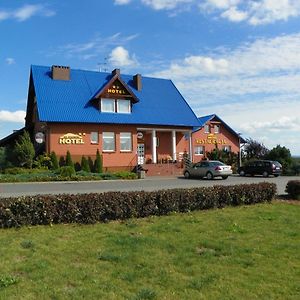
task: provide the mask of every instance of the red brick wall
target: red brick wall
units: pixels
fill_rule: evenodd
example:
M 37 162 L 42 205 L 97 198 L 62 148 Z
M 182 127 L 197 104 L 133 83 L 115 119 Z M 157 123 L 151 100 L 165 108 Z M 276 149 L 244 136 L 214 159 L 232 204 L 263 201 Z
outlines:
M 214 123 L 207 122 L 210 126 L 210 132 L 215 135 L 217 139 L 221 143 L 218 143 L 218 148 L 221 149 L 225 146 L 231 146 L 231 151 L 237 153 L 239 152 L 239 141 L 238 136 L 235 135 L 228 131 L 224 125 L 222 123 L 217 125 L 220 125 L 220 133 L 214 133 Z M 208 142 L 203 143 L 198 141 L 203 140 L 207 140 L 208 133 L 203 132 L 205 131 L 204 127 L 197 131 L 192 134 L 192 139 L 193 149 L 194 153 L 196 151 L 194 150 L 196 146 L 204 146 L 205 148 L 205 152 L 209 152 L 216 148 L 214 143 L 206 143 Z M 198 161 L 200 160 L 205 156 L 201 155 L 195 155 L 193 152 L 193 161 L 197 162 Z
M 55 151 L 58 157 L 65 156 L 67 151 L 69 150 L 74 161 L 80 162 L 82 155 L 87 157 L 89 156 L 94 159 L 98 148 L 103 156 L 103 167 L 117 169 L 120 167 L 132 167 L 136 165 L 137 161 L 136 148 L 137 150 L 137 143 L 144 143 L 145 147 L 145 162 L 148 159 L 152 159 L 152 131 L 150 127 L 146 130 L 138 130 L 143 132 L 143 137 L 141 140 L 137 140 L 137 126 L 131 125 L 109 125 L 87 124 L 76 123 L 74 124 L 52 123 L 48 123 L 48 130 L 46 136 L 46 149 L 48 152 Z M 172 133 L 170 128 L 170 131 L 156 131 L 156 134 L 159 140 L 159 144 L 157 148 L 157 156 L 158 160 L 163 158 L 172 157 Z M 102 132 L 115 132 L 115 152 L 106 152 L 102 151 Z M 132 132 L 132 152 L 120 152 L 120 132 Z M 68 133 L 81 134 L 85 144 L 59 144 L 60 137 Z M 184 128 L 177 128 L 178 132 L 176 131 L 177 153 L 181 152 L 188 151 L 188 145 L 185 140 L 184 135 L 180 130 L 184 130 Z M 91 132 L 99 132 L 99 144 L 91 144 Z

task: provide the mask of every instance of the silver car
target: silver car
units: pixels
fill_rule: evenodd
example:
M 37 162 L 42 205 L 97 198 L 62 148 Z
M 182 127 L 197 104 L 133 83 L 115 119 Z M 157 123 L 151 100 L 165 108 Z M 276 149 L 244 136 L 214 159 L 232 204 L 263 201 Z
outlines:
M 184 177 L 187 178 L 194 177 L 198 177 L 202 178 L 205 177 L 210 180 L 214 178 L 215 177 L 222 177 L 222 179 L 227 179 L 229 175 L 232 175 L 232 171 L 231 166 L 225 164 L 219 161 L 214 161 L 210 160 L 212 161 L 203 161 L 193 164 L 189 167 L 185 168 L 184 173 Z

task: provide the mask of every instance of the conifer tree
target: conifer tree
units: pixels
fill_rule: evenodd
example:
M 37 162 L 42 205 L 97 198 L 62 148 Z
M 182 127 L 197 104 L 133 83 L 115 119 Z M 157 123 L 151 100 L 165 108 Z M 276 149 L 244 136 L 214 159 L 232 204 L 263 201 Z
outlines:
M 68 149 L 66 156 L 66 166 L 74 167 L 74 163 L 73 163 L 71 155 Z
M 91 172 L 90 167 L 88 161 L 85 156 L 82 156 L 81 163 L 81 167 L 82 171 L 89 172 Z
M 102 154 L 101 156 L 98 149 L 97 149 L 95 162 L 94 165 L 94 172 L 97 173 L 102 173 L 103 171 L 102 158 Z
M 32 142 L 31 141 L 29 133 L 25 130 L 23 134 L 19 137 L 19 141 L 17 141 L 15 146 L 14 149 L 14 153 L 16 157 L 18 164 L 23 167 L 32 168 L 33 161 L 35 154 L 35 150 Z
M 52 165 L 52 169 L 55 170 L 59 169 L 59 165 L 57 157 L 55 152 L 53 150 L 50 154 L 50 157 Z

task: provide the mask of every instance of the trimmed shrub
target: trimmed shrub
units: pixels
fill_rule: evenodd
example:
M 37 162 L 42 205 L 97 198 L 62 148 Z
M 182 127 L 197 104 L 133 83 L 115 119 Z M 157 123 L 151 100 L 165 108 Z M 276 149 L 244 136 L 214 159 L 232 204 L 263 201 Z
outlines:
M 60 170 L 60 176 L 65 177 L 72 177 L 76 175 L 76 173 L 74 167 L 75 166 L 63 166 L 65 167 L 61 167 Z
M 70 155 L 69 149 L 66 154 L 66 166 L 69 166 L 74 168 L 74 164 L 72 160 L 71 153 Z
M 59 165 L 57 157 L 55 152 L 53 150 L 50 154 L 50 158 L 52 163 L 52 169 L 55 170 L 59 169 Z
M 276 194 L 276 185 L 273 183 L 259 183 L 257 184 L 249 184 L 230 186 L 223 186 L 205 187 L 189 189 L 177 189 L 148 192 L 143 191 L 127 192 L 114 192 L 68 195 L 46 195 L 28 196 L 16 198 L 3 198 L 0 202 L 0 228 L 19 227 L 25 225 L 43 225 L 55 223 L 81 223 L 85 224 L 99 222 L 106 222 L 112 220 L 121 220 L 133 217 L 146 217 L 152 215 L 164 215 L 174 212 L 184 212 L 215 208 L 221 208 L 225 206 L 247 205 L 265 202 L 270 202 Z
M 89 155 L 88 160 L 88 162 L 90 169 L 91 172 L 94 172 L 94 164 L 92 159 Z
M 66 166 L 66 161 L 64 157 L 65 156 L 61 156 L 59 160 L 59 167 L 61 167 Z
M 81 170 L 85 172 L 89 172 L 87 173 L 91 172 L 90 167 L 88 161 L 85 156 L 82 156 L 81 163 Z
M 291 180 L 290 182 L 289 180 L 286 186 L 286 190 L 285 190 L 293 199 L 300 200 L 300 180 Z
M 102 154 L 101 156 L 98 149 L 97 149 L 95 162 L 94 165 L 94 173 L 102 173 L 103 171 L 102 156 Z

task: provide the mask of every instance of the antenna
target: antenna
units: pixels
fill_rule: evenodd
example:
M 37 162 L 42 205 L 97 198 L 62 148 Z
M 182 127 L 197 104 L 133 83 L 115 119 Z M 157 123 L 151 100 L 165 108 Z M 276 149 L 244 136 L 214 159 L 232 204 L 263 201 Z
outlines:
M 103 62 L 99 63 L 97 63 L 98 69 L 99 67 L 99 72 L 102 72 L 102 70 L 105 72 L 107 72 L 107 65 L 108 57 L 105 57 Z

